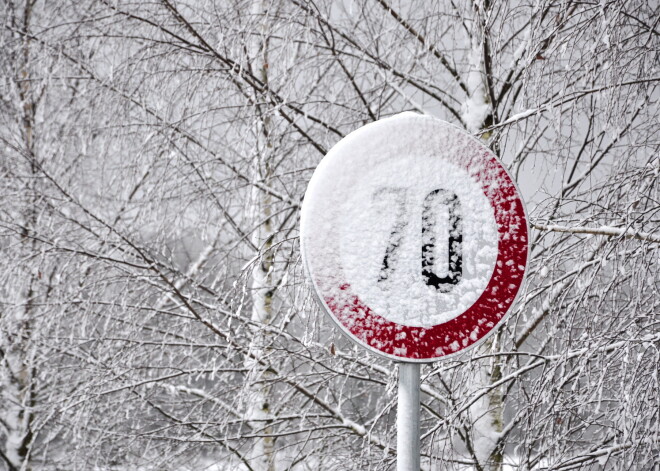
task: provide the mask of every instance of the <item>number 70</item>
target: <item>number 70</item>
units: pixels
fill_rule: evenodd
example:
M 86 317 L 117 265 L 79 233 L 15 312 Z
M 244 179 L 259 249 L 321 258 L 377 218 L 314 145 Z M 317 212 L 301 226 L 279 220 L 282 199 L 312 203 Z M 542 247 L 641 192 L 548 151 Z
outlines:
M 428 286 L 432 286 L 440 292 L 446 293 L 452 290 L 453 286 L 459 283 L 462 277 L 462 229 L 461 206 L 458 196 L 454 193 L 444 189 L 435 189 L 426 195 L 423 203 L 421 233 L 421 270 L 422 278 Z M 397 210 L 394 223 L 385 252 L 379 276 L 378 282 L 386 282 L 390 277 L 398 260 L 399 250 L 403 237 L 404 229 L 408 223 L 406 211 L 406 188 L 380 188 L 373 195 L 374 199 L 378 199 L 387 194 L 395 196 Z M 448 271 L 446 276 L 439 276 L 434 272 L 437 213 L 436 208 L 442 204 L 448 207 Z

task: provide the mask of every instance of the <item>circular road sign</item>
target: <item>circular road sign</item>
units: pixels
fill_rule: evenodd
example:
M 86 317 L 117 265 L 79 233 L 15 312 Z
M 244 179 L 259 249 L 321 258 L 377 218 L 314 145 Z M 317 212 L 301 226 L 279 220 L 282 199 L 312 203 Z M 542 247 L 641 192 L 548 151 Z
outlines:
M 528 256 L 528 228 L 523 202 L 515 184 L 493 152 L 461 129 L 442 121 L 412 113 L 404 113 L 363 126 L 335 145 L 315 170 L 306 192 L 302 209 L 301 244 L 305 268 L 321 305 L 349 337 L 373 352 L 401 361 L 428 362 L 455 354 L 480 342 L 504 319 L 522 284 Z

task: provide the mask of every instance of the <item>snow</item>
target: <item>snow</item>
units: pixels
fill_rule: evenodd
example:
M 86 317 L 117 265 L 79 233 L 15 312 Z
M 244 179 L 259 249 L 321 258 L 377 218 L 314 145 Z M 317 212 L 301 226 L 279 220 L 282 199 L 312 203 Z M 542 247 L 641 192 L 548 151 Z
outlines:
M 477 176 L 482 169 L 476 166 L 468 172 L 464 169 L 461 155 L 465 143 L 455 136 L 456 130 L 445 123 L 444 132 L 438 132 L 439 121 L 409 112 L 374 123 L 350 135 L 335 146 L 319 166 L 305 196 L 302 227 L 306 263 L 313 279 L 338 286 L 347 282 L 365 305 L 389 321 L 408 326 L 426 327 L 446 322 L 460 315 L 479 298 L 492 276 L 497 256 L 497 228 L 492 207 Z M 425 198 L 436 189 L 450 190 L 459 198 L 462 221 L 462 279 L 445 293 L 429 285 L 422 276 L 422 216 Z M 448 274 L 449 209 L 447 204 L 434 204 L 435 226 L 434 270 L 439 277 Z M 394 243 L 387 272 L 384 280 L 384 256 Z
M 468 97 L 462 108 L 462 118 L 468 130 L 473 133 L 478 132 L 482 127 L 487 117 L 491 110 L 491 106 L 487 99 L 487 94 L 484 79 L 484 69 L 482 49 L 482 44 L 476 34 L 472 39 L 472 48 L 470 54 L 470 72 L 468 73 L 467 80 Z
M 533 225 L 536 229 L 554 232 L 559 232 L 579 234 L 583 234 L 602 235 L 614 237 L 618 237 L 633 238 L 641 240 L 647 240 L 653 242 L 660 242 L 660 236 L 650 233 L 637 231 L 631 228 L 624 228 L 611 226 L 589 227 L 582 227 L 576 226 L 572 227 L 557 225 L 549 225 L 538 223 Z

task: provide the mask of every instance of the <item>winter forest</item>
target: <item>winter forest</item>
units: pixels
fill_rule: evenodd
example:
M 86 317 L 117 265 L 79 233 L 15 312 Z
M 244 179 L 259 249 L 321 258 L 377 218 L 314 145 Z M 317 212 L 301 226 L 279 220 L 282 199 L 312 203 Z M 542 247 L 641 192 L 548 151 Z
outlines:
M 396 363 L 375 356 L 348 340 L 318 307 L 303 273 L 299 243 L 300 209 L 311 174 L 328 150 L 348 133 L 368 123 L 404 111 L 431 115 L 467 130 L 501 158 L 526 200 L 530 229 L 530 258 L 525 282 L 506 324 L 477 349 L 422 367 L 421 462 L 422 470 L 653 470 L 660 461 L 660 109 L 660 4 L 654 0 L 334 0 L 0 0 L 0 470 L 137 470 L 260 471 L 393 470 L 396 466 Z

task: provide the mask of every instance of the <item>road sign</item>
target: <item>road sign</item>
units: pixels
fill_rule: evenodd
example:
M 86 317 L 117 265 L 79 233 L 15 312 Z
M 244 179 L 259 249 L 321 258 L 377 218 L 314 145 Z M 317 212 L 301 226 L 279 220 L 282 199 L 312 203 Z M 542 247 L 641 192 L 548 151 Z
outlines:
M 404 113 L 363 126 L 335 145 L 315 170 L 306 192 L 302 210 L 301 244 L 305 268 L 321 305 L 349 337 L 374 352 L 399 361 L 416 362 L 434 361 L 457 353 L 480 342 L 503 320 L 521 287 L 528 256 L 528 229 L 523 202 L 513 181 L 492 151 L 459 128 L 439 120 L 411 113 Z

